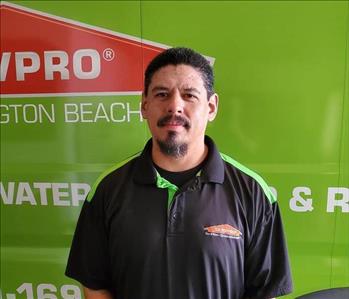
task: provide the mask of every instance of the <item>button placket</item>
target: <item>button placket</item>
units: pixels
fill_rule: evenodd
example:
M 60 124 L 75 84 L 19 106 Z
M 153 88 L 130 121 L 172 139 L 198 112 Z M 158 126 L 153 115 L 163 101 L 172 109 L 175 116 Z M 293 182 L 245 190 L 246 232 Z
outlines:
M 183 217 L 184 209 L 183 211 L 184 205 L 184 193 L 180 193 L 174 197 L 172 204 L 169 211 L 168 220 L 168 232 L 171 234 L 178 234 L 183 233 L 184 229 Z

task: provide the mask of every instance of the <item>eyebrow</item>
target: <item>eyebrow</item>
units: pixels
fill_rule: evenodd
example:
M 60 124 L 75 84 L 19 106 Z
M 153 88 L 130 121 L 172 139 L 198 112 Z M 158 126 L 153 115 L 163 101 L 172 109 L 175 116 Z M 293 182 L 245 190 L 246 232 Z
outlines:
M 200 94 L 200 91 L 198 89 L 194 88 L 184 88 L 184 91 L 187 92 L 194 92 Z
M 152 91 L 153 93 L 159 91 L 168 91 L 169 89 L 168 87 L 162 86 L 156 86 L 151 89 L 151 93 Z M 199 90 L 195 88 L 187 87 L 189 88 L 184 88 L 183 91 L 186 92 L 194 92 L 200 94 L 201 94 Z
M 151 91 L 152 92 L 161 91 L 166 90 L 166 91 L 170 89 L 164 86 L 156 86 L 152 88 Z

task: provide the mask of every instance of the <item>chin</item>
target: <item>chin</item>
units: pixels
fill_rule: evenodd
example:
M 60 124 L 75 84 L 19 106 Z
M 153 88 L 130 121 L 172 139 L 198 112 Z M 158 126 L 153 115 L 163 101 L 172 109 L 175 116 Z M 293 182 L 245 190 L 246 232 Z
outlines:
M 168 131 L 167 132 L 167 138 L 165 139 L 176 139 L 180 136 L 177 135 L 179 135 L 177 131 L 170 130 Z
M 169 132 L 167 138 L 160 140 L 161 139 L 156 139 L 156 140 L 161 152 L 167 156 L 174 158 L 179 158 L 183 157 L 187 154 L 188 150 L 188 143 L 187 143 L 178 139 L 177 136 L 176 132 Z

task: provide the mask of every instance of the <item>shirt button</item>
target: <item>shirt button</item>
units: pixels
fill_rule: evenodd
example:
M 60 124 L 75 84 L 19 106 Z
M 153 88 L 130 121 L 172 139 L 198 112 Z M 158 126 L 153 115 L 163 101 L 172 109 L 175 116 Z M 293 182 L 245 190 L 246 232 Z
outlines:
M 172 217 L 174 220 L 178 219 L 179 213 L 175 212 Z

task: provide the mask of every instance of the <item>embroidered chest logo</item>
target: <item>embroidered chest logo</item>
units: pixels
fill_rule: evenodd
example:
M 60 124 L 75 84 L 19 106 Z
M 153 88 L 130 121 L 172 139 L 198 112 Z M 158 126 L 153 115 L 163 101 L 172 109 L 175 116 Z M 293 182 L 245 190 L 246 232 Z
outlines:
M 240 239 L 242 235 L 242 234 L 239 230 L 228 224 L 223 224 L 219 225 L 215 225 L 206 227 L 204 229 L 206 235 L 221 237 L 225 238 Z

